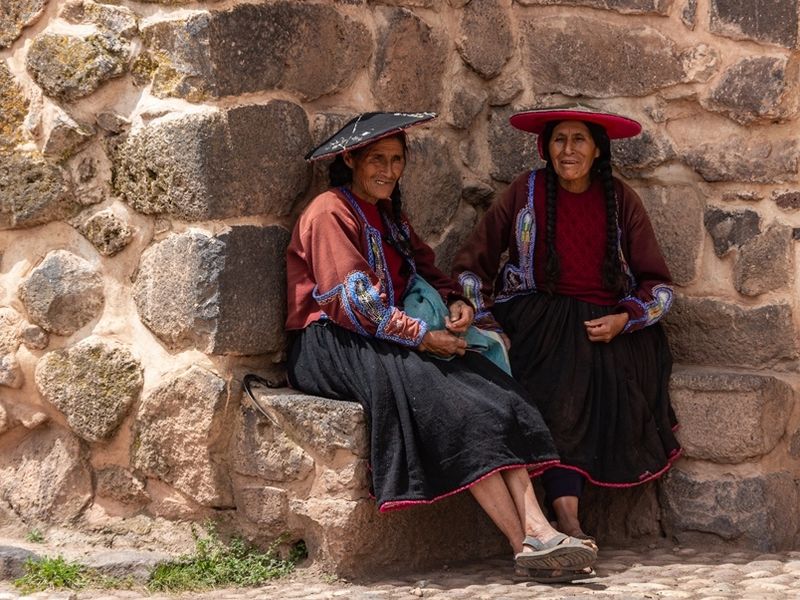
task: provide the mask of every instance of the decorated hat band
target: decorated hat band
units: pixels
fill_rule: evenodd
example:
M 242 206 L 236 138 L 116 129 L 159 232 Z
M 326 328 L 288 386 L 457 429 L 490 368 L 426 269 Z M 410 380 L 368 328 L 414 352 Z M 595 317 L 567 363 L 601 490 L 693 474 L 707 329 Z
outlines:
M 401 112 L 370 112 L 357 116 L 351 120 L 338 131 L 306 155 L 304 159 L 312 161 L 329 158 L 341 153 L 354 150 L 395 134 L 414 126 L 428 121 L 436 117 L 436 113 L 430 112 L 405 113 Z

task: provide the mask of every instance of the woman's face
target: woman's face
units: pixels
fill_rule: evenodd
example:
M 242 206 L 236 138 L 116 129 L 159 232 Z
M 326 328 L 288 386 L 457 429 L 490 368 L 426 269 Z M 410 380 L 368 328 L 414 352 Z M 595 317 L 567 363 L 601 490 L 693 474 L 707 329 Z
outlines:
M 554 128 L 553 133 L 548 145 L 549 154 L 560 184 L 566 190 L 577 193 L 585 191 L 590 186 L 590 172 L 594 159 L 600 156 L 600 151 L 594 141 L 586 124 L 580 121 L 563 121 Z
M 380 140 L 369 146 L 364 150 L 356 155 L 348 154 L 344 155 L 345 164 L 353 170 L 353 177 L 351 186 L 353 193 L 362 199 L 374 204 L 380 199 L 389 198 L 403 172 L 405 165 L 405 156 L 404 147 L 400 140 L 394 137 Z

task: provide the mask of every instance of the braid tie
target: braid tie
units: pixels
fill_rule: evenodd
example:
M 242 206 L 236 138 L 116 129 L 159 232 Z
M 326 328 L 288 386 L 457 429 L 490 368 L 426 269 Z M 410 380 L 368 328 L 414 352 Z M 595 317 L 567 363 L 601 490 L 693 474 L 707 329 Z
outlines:
M 545 269 L 545 278 L 547 290 L 552 293 L 560 276 L 560 262 L 557 251 L 555 241 L 556 217 L 557 191 L 557 177 L 552 163 L 549 159 L 546 164 L 546 241 L 547 257 Z

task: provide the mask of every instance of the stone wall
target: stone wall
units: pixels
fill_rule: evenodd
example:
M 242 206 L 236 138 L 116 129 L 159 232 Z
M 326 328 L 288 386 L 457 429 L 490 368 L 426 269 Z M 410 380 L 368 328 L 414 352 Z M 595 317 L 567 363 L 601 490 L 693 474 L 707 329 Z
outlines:
M 643 135 L 615 145 L 616 171 L 641 192 L 678 285 L 678 297 L 667 324 L 678 364 L 673 386 L 687 455 L 662 484 L 608 497 L 612 510 L 589 516 L 608 540 L 666 532 L 680 539 L 722 540 L 766 548 L 797 545 L 800 415 L 795 398 L 798 381 L 796 239 L 800 239 L 798 0 L 344 0 L 247 2 L 187 0 L 18 0 L 0 5 L 0 527 L 13 531 L 49 526 L 51 538 L 80 532 L 124 544 L 180 545 L 189 539 L 182 524 L 211 517 L 262 541 L 283 531 L 324 545 L 320 515 L 331 515 L 344 536 L 354 527 L 342 504 L 307 504 L 316 497 L 346 500 L 373 521 L 358 451 L 345 461 L 334 448 L 311 453 L 287 431 L 258 417 L 241 397 L 241 375 L 250 370 L 277 377 L 284 346 L 284 251 L 292 223 L 305 204 L 325 186 L 324 169 L 304 164 L 303 154 L 357 112 L 377 109 L 436 110 L 441 118 L 414 132 L 404 189 L 407 208 L 418 231 L 434 246 L 443 269 L 491 200 L 519 172 L 536 164 L 535 138 L 510 129 L 506 117 L 515 110 L 579 98 L 642 121 Z M 384 523 L 414 526 L 411 517 Z

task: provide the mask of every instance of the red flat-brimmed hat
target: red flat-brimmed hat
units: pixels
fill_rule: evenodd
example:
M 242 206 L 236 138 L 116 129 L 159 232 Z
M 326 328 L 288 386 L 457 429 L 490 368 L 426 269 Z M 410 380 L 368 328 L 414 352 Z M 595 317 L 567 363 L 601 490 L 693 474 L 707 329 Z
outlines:
M 522 111 L 512 115 L 509 120 L 511 125 L 520 130 L 537 134 L 541 134 L 549 122 L 572 120 L 595 123 L 603 127 L 610 139 L 618 139 L 632 137 L 638 135 L 642 129 L 640 123 L 630 118 L 597 109 L 588 105 L 575 103 L 566 105 Z M 537 141 L 539 152 L 543 158 L 542 136 Z
M 346 151 L 351 151 L 435 118 L 437 113 L 429 112 L 410 113 L 396 112 L 372 112 L 363 114 L 354 118 L 333 135 L 307 154 L 305 159 L 311 161 L 329 158 Z

